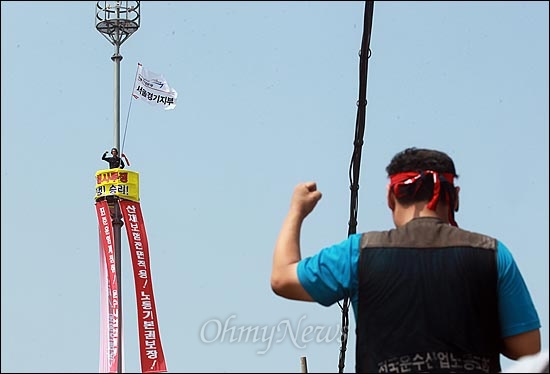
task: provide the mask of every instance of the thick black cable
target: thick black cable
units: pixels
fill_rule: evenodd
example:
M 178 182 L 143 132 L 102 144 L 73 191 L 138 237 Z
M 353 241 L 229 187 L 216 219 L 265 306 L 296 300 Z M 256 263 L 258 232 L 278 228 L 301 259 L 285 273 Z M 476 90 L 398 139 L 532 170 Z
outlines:
M 365 129 L 367 100 L 366 97 L 367 88 L 368 60 L 371 54 L 370 45 L 374 5 L 374 1 L 366 1 L 365 4 L 363 34 L 360 53 L 359 76 L 359 96 L 355 130 L 354 147 L 351 159 L 349 171 L 350 188 L 351 192 L 350 203 L 350 218 L 348 224 L 348 236 L 356 233 L 357 221 L 359 178 L 360 167 L 364 133 Z M 342 373 L 345 365 L 345 354 L 347 347 L 349 324 L 349 296 L 346 296 L 340 305 L 342 313 L 341 343 L 338 368 L 340 373 Z

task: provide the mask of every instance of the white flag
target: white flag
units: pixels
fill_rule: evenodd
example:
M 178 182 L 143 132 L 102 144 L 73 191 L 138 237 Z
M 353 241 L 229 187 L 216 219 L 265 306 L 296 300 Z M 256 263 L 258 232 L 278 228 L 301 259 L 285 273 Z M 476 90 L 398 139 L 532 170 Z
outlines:
M 162 107 L 166 110 L 174 109 L 176 105 L 177 93 L 173 88 L 171 88 L 166 80 L 162 75 L 149 71 L 143 67 L 141 63 L 138 63 L 138 67 L 132 95 L 137 100 L 143 100 L 154 106 Z

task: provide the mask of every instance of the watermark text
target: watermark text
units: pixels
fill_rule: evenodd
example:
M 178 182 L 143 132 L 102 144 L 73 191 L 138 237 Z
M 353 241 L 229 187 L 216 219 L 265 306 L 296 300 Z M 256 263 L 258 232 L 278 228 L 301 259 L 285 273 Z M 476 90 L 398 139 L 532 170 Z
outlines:
M 200 330 L 200 340 L 204 343 L 211 344 L 216 342 L 223 343 L 252 343 L 263 345 L 256 353 L 260 355 L 266 354 L 271 348 L 273 344 L 281 343 L 286 339 L 295 347 L 301 349 L 305 349 L 308 343 L 331 343 L 336 341 L 340 341 L 341 333 L 340 325 L 336 324 L 331 326 L 321 325 L 310 325 L 305 323 L 306 316 L 300 317 L 298 321 L 294 323 L 287 319 L 281 321 L 273 325 L 254 325 L 238 324 L 236 320 L 237 316 L 233 314 L 228 317 L 224 320 L 214 318 L 207 321 L 203 324 Z

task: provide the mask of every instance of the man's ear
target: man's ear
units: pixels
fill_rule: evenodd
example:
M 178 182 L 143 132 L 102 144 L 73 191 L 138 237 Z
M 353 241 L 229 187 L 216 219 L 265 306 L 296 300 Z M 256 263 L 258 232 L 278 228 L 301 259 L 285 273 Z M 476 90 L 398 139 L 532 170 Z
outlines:
M 390 209 L 390 210 L 394 211 L 395 207 L 395 196 L 392 191 L 389 185 L 387 187 L 387 204 Z
M 460 187 L 456 186 L 458 187 L 455 187 L 455 202 L 454 211 L 457 212 L 459 211 L 459 195 Z

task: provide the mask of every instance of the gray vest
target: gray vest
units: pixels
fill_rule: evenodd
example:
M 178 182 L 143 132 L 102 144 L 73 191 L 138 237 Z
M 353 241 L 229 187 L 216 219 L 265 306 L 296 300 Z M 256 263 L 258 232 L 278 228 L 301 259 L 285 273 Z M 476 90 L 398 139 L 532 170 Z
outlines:
M 359 277 L 359 291 L 357 323 L 356 372 L 390 372 L 394 373 L 415 372 L 500 372 L 500 327 L 498 310 L 497 289 L 496 240 L 487 236 L 470 232 L 451 226 L 436 218 L 424 217 L 415 219 L 401 227 L 388 231 L 367 233 L 362 236 L 358 271 Z

